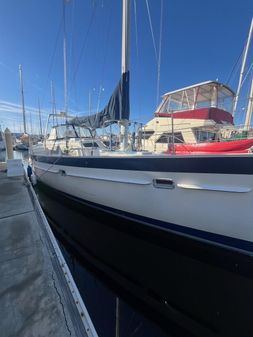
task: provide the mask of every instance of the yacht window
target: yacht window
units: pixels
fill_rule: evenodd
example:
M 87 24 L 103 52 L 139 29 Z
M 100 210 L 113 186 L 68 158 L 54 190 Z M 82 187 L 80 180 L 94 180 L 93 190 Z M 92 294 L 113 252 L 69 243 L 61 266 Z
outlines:
M 217 140 L 217 134 L 214 132 L 199 130 L 194 130 L 197 142 L 205 142 L 209 141 L 208 142 Z
M 87 143 L 89 142 L 85 143 L 84 141 L 83 146 L 86 147 L 91 147 L 95 148 L 99 147 L 97 143 L 95 142 L 91 142 Z
M 159 106 L 156 112 L 161 113 L 169 113 L 173 111 L 192 110 L 192 109 L 205 108 L 213 107 L 223 109 L 229 112 L 231 112 L 233 106 L 234 98 L 234 94 L 229 88 L 225 86 L 220 83 L 213 81 L 215 82 L 210 82 L 202 83 L 170 92 L 165 95 L 162 102 Z
M 71 127 L 67 127 L 65 131 L 64 137 L 71 138 L 76 138 L 76 134 L 72 126 Z
M 154 133 L 154 131 L 147 131 L 143 130 L 142 133 L 142 139 L 148 140 L 146 139 L 149 139 Z
M 57 139 L 68 138 L 75 138 L 76 136 L 76 134 L 72 126 L 70 125 L 60 125 L 56 127 L 57 135 Z
M 64 135 L 66 127 L 64 126 L 65 127 L 61 126 L 60 126 L 58 127 L 57 128 L 57 138 L 64 138 Z
M 172 137 L 173 137 L 172 133 L 163 133 L 158 139 L 156 142 L 157 143 L 163 143 L 165 144 L 172 143 Z M 184 140 L 181 132 L 175 132 L 174 135 L 174 143 L 184 143 Z
M 78 137 L 85 138 L 91 137 L 91 133 L 90 130 L 84 127 L 78 126 L 76 126 L 74 127 L 76 132 L 78 136 Z

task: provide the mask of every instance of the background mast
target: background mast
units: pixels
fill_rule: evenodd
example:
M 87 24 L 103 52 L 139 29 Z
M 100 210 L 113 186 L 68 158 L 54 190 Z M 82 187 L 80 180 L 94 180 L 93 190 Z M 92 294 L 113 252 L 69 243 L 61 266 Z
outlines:
M 41 113 L 40 104 L 40 100 L 38 97 L 38 106 L 39 118 L 40 132 L 40 136 L 44 135 L 43 134 L 42 131 L 42 126 Z
M 25 109 L 24 98 L 23 81 L 22 71 L 22 67 L 23 66 L 19 65 L 19 73 L 20 87 L 22 103 L 23 122 L 23 130 L 25 135 L 27 133 L 26 126 L 26 122 Z

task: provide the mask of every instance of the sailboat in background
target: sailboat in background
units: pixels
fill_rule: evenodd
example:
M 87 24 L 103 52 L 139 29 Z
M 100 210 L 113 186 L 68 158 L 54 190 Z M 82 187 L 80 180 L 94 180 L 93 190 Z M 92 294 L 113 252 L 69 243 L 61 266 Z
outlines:
M 142 284 L 151 305 L 161 310 L 176 326 L 183 325 L 183 331 L 190 331 L 197 336 L 218 336 L 215 331 L 228 331 L 227 320 L 237 329 L 233 324 L 234 306 L 227 306 L 227 283 L 218 282 L 218 276 L 198 263 L 181 257 L 175 260 L 171 249 L 175 249 L 184 255 L 186 250 L 191 254 L 200 250 L 200 245 L 213 262 L 215 254 L 224 254 L 216 262 L 226 256 L 228 249 L 232 257 L 245 256 L 253 253 L 253 156 L 249 154 L 203 155 L 171 155 L 128 151 L 128 130 L 130 110 L 129 103 L 129 28 L 130 0 L 123 0 L 122 57 L 122 70 L 121 79 L 104 110 L 92 116 L 68 119 L 65 113 L 59 115 L 66 122 L 53 127 L 43 146 L 35 146 L 32 150 L 33 167 L 40 187 L 82 209 L 92 208 L 97 213 L 108 215 L 121 219 L 115 230 L 126 233 L 133 246 L 128 246 L 127 250 L 121 251 L 121 243 L 112 242 L 110 238 L 111 226 L 105 224 L 99 229 L 84 222 L 80 228 L 73 221 L 63 229 L 72 238 L 96 257 L 99 250 L 102 261 L 111 266 L 115 264 L 115 259 L 119 255 L 126 261 L 117 265 L 119 272 L 128 280 L 135 280 L 134 288 Z M 113 151 L 100 144 L 94 133 L 94 129 L 116 121 L 120 123 L 121 129 L 121 147 L 119 151 Z M 136 251 L 136 264 L 142 254 L 137 250 L 140 237 L 149 260 L 143 259 L 137 267 L 134 261 L 124 259 L 130 250 Z M 239 303 L 242 298 L 233 291 L 234 301 Z M 223 313 L 224 323 L 216 313 L 218 308 Z M 210 279 L 215 285 L 215 291 L 210 291 Z M 160 260 L 164 262 L 164 256 L 169 258 L 160 269 Z M 194 255 L 194 259 L 203 257 L 201 253 Z M 158 255 L 150 256 L 149 252 L 154 250 Z M 202 300 L 209 305 L 203 306 Z M 231 287 L 236 284 L 229 281 Z
M 26 151 L 29 149 L 29 136 L 27 133 L 26 122 L 25 105 L 24 101 L 24 97 L 23 80 L 22 67 L 23 66 L 19 65 L 19 72 L 20 88 L 22 104 L 23 125 L 23 134 L 18 141 L 17 139 L 14 146 L 14 148 L 15 150 Z

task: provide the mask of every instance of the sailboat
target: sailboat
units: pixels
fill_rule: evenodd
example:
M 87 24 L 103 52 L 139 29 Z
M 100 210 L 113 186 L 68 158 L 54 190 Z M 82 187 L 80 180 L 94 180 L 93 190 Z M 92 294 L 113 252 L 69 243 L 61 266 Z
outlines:
M 126 241 L 122 242 L 113 240 L 110 220 L 101 227 L 83 222 L 78 228 L 74 221 L 67 224 L 64 230 L 72 238 L 90 252 L 94 259 L 100 252 L 102 261 L 119 272 L 124 281 L 132 284 L 131 288 L 137 295 L 145 290 L 145 295 L 151 305 L 172 321 L 174 332 L 181 326 L 184 331 L 192 332 L 191 336 L 218 336 L 218 331 L 230 331 L 229 323 L 237 332 L 234 306 L 227 306 L 228 295 L 232 292 L 235 308 L 242 299 L 250 303 L 252 296 L 245 290 L 243 294 L 236 291 L 237 280 L 232 279 L 232 271 L 238 273 L 246 273 L 242 258 L 248 261 L 253 252 L 253 158 L 252 154 L 190 155 L 159 154 L 148 152 L 137 152 L 127 150 L 129 115 L 129 27 L 130 0 L 123 0 L 122 59 L 122 70 L 121 79 L 104 110 L 94 116 L 67 118 L 66 114 L 57 114 L 66 122 L 52 127 L 42 146 L 35 146 L 31 154 L 34 169 L 39 185 L 68 204 L 75 205 L 80 210 L 89 208 L 100 214 L 106 219 L 109 215 L 120 220 L 115 228 Z M 92 131 L 108 122 L 117 121 L 121 126 L 121 147 L 119 151 L 112 151 L 101 144 Z M 205 260 L 210 260 L 211 268 L 203 264 Z M 120 255 L 124 263 L 115 264 Z M 241 319 L 246 320 L 245 309 Z M 134 254 L 134 258 L 130 260 L 126 257 Z M 222 319 L 216 311 L 225 315 Z M 239 264 L 242 268 L 233 267 Z
M 230 238 L 225 241 L 232 246 L 244 248 L 251 242 L 253 248 L 253 235 L 251 229 L 253 213 L 249 206 L 253 199 L 253 182 L 252 178 L 253 170 L 253 156 L 249 154 L 222 156 L 176 156 L 160 155 L 143 152 L 126 151 L 128 138 L 127 130 L 129 115 L 129 29 L 126 18 L 123 23 L 122 68 L 122 77 L 119 83 L 104 110 L 92 116 L 72 118 L 65 126 L 61 124 L 61 131 L 54 127 L 44 143 L 44 156 L 43 149 L 39 149 L 40 154 L 36 156 L 36 146 L 33 153 L 34 167 L 39 180 L 53 188 L 110 212 L 144 223 L 148 226 L 156 226 L 162 230 L 176 230 L 181 233 L 190 233 L 198 237 L 206 237 L 210 233 L 214 234 L 213 241 L 218 242 L 224 242 L 224 237 Z M 91 130 L 102 126 L 107 121 L 120 121 L 122 130 L 121 151 L 110 151 L 103 148 L 93 139 Z M 178 202 L 185 204 L 185 210 L 183 214 L 177 210 Z M 123 1 L 127 14 L 123 17 L 129 17 L 129 1 Z M 54 149 L 46 147 L 50 142 L 54 144 Z M 58 146 L 59 142 L 65 145 L 65 150 Z M 88 141 L 90 147 L 86 147 L 83 140 Z M 217 197 L 220 201 L 217 206 Z M 237 230 L 240 222 L 240 231 Z M 66 119 L 65 114 L 61 116 Z
M 29 148 L 29 135 L 27 134 L 26 121 L 25 108 L 24 97 L 23 78 L 22 71 L 22 67 L 23 66 L 19 65 L 19 74 L 20 88 L 22 104 L 23 125 L 23 134 L 20 138 L 18 142 L 17 140 L 15 146 L 14 144 L 14 149 L 20 151 L 27 151 Z

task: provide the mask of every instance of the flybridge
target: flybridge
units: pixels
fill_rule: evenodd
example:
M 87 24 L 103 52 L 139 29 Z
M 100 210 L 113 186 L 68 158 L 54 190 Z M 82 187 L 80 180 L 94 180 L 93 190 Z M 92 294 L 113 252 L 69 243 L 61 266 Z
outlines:
M 219 82 L 215 81 L 207 81 L 201 83 L 186 87 L 181 89 L 166 93 L 163 97 L 163 99 L 161 103 L 158 107 L 155 114 L 159 117 L 163 117 L 165 113 L 167 118 L 170 113 L 186 111 L 193 112 L 194 110 L 214 108 L 231 114 L 235 97 L 235 93 L 227 86 Z M 230 123 L 232 120 L 232 114 L 229 121 Z M 176 117 L 176 114 L 173 116 Z
M 233 117 L 231 113 L 219 108 L 210 107 L 208 108 L 202 108 L 190 110 L 178 111 L 175 113 L 166 113 L 168 112 L 160 113 L 161 112 L 155 113 L 156 118 L 157 117 L 172 117 L 172 114 L 174 119 L 184 119 L 184 120 L 188 119 L 203 120 L 203 121 L 207 120 L 211 120 L 219 124 L 233 125 L 234 124 L 233 119 Z

